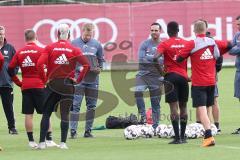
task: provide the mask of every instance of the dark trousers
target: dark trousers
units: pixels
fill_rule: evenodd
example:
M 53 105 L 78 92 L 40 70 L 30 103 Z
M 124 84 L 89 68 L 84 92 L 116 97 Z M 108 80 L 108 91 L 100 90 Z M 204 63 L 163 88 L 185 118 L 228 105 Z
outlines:
M 74 88 L 73 83 L 71 80 L 67 79 L 54 79 L 48 83 L 46 90 L 46 100 L 44 104 L 43 114 L 41 122 L 40 131 L 40 142 L 44 142 L 46 137 L 47 132 L 49 127 L 49 122 L 52 112 L 54 111 L 58 112 L 56 114 L 59 119 L 61 119 L 60 125 L 61 129 L 61 142 L 66 142 L 69 125 L 69 115 L 70 109 L 72 105 L 72 99 L 74 92 Z
M 13 108 L 13 90 L 12 88 L 4 87 L 0 87 L 0 92 L 2 103 L 6 118 L 7 118 L 8 124 L 8 128 L 10 129 L 15 128 L 15 122 Z

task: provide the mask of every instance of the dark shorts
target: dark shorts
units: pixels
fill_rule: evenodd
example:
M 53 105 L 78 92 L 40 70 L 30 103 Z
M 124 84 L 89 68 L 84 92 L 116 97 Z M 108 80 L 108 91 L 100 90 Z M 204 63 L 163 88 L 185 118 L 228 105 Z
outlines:
M 59 119 L 60 119 L 68 121 L 68 117 L 70 109 L 72 105 L 74 93 L 74 83 L 72 80 L 68 79 L 53 79 L 55 80 L 51 80 L 47 85 L 46 92 L 46 100 L 44 104 L 44 108 L 43 113 L 45 115 L 51 115 L 53 111 L 57 112 L 56 115 Z
M 165 99 L 165 101 L 168 103 L 177 102 L 186 102 L 188 101 L 189 93 L 189 88 L 188 81 L 182 76 L 178 74 L 174 73 L 169 73 L 165 75 L 164 80 L 169 82 L 173 84 L 174 88 L 173 91 L 168 94 L 166 94 Z
M 211 86 L 192 86 L 191 90 L 193 103 L 193 107 L 206 106 L 212 106 L 214 103 L 214 97 L 215 85 Z
M 43 88 L 41 89 L 35 88 L 33 89 L 27 89 L 22 91 L 22 113 L 25 114 L 33 114 L 35 109 L 38 114 L 42 114 L 43 110 L 44 103 L 45 99 L 45 92 Z

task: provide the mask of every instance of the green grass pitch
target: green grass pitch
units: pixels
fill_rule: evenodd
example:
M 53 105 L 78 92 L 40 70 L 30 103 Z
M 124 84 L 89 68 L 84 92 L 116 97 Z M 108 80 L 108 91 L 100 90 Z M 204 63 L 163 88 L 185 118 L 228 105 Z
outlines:
M 238 100 L 233 97 L 233 88 L 235 69 L 233 68 L 224 68 L 219 75 L 219 90 L 220 94 L 219 101 L 221 112 L 221 124 L 222 134 L 217 136 L 216 137 L 216 146 L 209 148 L 201 148 L 200 146 L 202 139 L 188 140 L 188 144 L 178 145 L 168 145 L 169 139 L 161 139 L 156 137 L 151 139 L 145 139 L 141 138 L 136 140 L 125 140 L 123 136 L 123 129 L 111 130 L 106 130 L 92 131 L 96 138 L 90 139 L 86 139 L 82 138 L 84 126 L 84 122 L 80 122 L 78 132 L 80 138 L 74 140 L 68 139 L 67 143 L 70 150 L 61 150 L 57 148 L 49 148 L 45 150 L 32 150 L 28 147 L 27 138 L 24 127 L 24 117 L 21 113 L 21 93 L 19 88 L 15 87 L 14 91 L 15 97 L 14 101 L 16 120 L 16 125 L 20 135 L 14 136 L 8 134 L 5 116 L 2 108 L 0 111 L 0 146 L 5 149 L 0 153 L 0 160 L 79 160 L 94 160 L 98 159 L 103 160 L 121 160 L 125 159 L 144 160 L 187 160 L 228 160 L 239 159 L 240 153 L 240 135 L 231 135 L 230 133 L 238 127 L 240 127 L 240 104 Z M 108 115 L 125 115 L 131 113 L 137 113 L 136 106 L 130 106 L 125 103 L 119 98 L 118 106 L 113 111 L 95 119 L 94 127 L 95 126 L 105 125 L 105 120 Z M 117 95 L 110 78 L 110 72 L 104 72 L 101 74 L 100 89 Z M 59 119 L 53 114 L 52 118 L 53 126 L 53 137 L 55 142 L 59 143 L 60 135 L 60 128 Z M 37 115 L 34 118 L 34 133 L 35 141 L 38 142 L 40 121 L 41 116 Z M 191 124 L 195 121 L 195 111 L 191 106 L 191 98 L 187 106 Z M 161 113 L 165 115 L 169 115 L 169 108 L 162 97 L 161 104 Z M 162 117 L 162 121 L 159 123 L 170 124 L 170 123 L 167 119 Z M 126 76 L 129 78 L 134 78 L 135 72 L 131 72 Z M 145 98 L 146 106 L 150 106 L 150 100 Z M 82 110 L 85 110 L 85 102 L 83 102 Z

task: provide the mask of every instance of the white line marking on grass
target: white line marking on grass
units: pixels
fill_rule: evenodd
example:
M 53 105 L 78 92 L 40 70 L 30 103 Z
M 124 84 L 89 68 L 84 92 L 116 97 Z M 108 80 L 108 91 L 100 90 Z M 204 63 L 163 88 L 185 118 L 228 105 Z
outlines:
M 220 145 L 216 144 L 216 145 L 212 147 L 222 148 L 231 149 L 240 150 L 240 147 L 232 146 L 224 145 Z M 201 147 L 201 144 L 192 143 L 191 145 L 197 146 Z M 190 143 L 189 142 L 189 144 L 190 144 Z
M 143 139 L 155 141 L 160 141 L 158 140 L 165 142 L 169 141 L 170 140 L 172 139 L 162 138 L 156 138 L 158 137 L 150 138 L 144 138 L 140 137 L 138 138 Z M 224 148 L 229 149 L 240 150 L 240 147 L 232 146 L 224 145 L 220 145 L 216 144 L 214 147 Z M 125 139 L 124 136 L 119 136 L 121 135 L 115 136 L 117 135 L 112 136 L 108 135 L 100 135 L 95 137 L 100 138 L 121 138 Z M 201 142 L 200 144 L 192 143 L 188 143 L 184 145 L 192 145 L 201 147 Z M 133 139 L 136 140 L 138 139 Z
M 225 145 L 216 145 L 216 147 L 226 148 L 229 149 L 233 149 L 240 150 L 240 147 L 231 146 Z

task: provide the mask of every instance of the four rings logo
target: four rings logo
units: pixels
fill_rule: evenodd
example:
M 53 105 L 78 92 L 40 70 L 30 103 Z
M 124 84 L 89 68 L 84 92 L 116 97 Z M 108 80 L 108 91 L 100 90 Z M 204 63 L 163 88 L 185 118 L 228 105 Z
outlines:
M 76 37 L 80 37 L 81 33 L 80 26 L 78 25 L 86 23 L 92 23 L 95 27 L 95 33 L 94 38 L 97 39 L 100 37 L 100 30 L 98 24 L 100 23 L 104 23 L 110 27 L 112 31 L 112 35 L 110 39 L 106 42 L 102 44 L 104 45 L 106 43 L 111 42 L 115 42 L 118 34 L 117 26 L 116 25 L 111 19 L 105 18 L 98 18 L 94 20 L 93 20 L 86 18 L 82 18 L 75 20 L 76 21 L 69 19 L 61 19 L 57 21 L 55 21 L 51 19 L 44 19 L 39 21 L 34 25 L 33 30 L 37 33 L 40 28 L 46 25 L 50 25 L 51 26 L 50 33 L 50 37 L 52 42 L 53 42 L 57 41 L 56 34 L 55 36 L 56 30 L 58 25 L 62 23 L 66 23 L 70 25 L 70 34 L 71 40 L 75 39 Z M 43 43 L 39 42 L 39 45 L 43 47 L 45 46 Z M 75 32 L 75 37 L 74 35 Z

